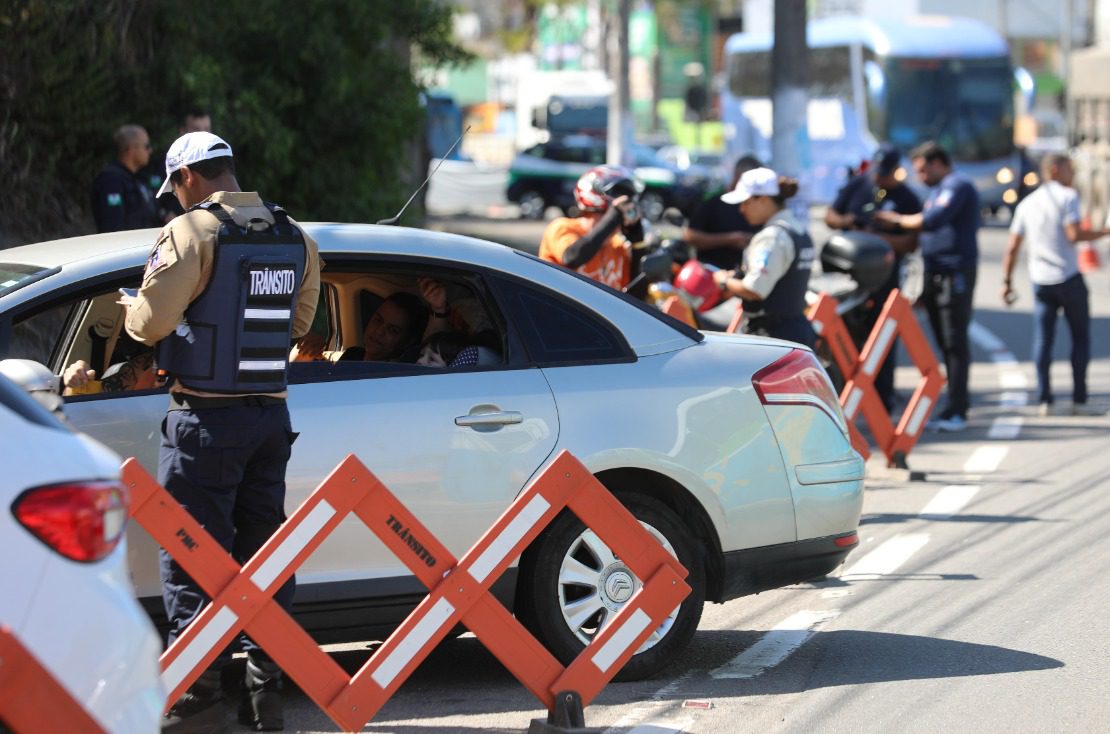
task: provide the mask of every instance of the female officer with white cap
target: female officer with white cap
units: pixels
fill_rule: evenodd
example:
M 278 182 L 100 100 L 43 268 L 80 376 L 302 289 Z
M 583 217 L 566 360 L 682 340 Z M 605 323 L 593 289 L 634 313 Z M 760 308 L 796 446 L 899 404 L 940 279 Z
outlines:
M 741 329 L 744 333 L 759 334 L 801 343 L 813 347 L 816 336 L 804 312 L 806 305 L 805 295 L 815 253 L 813 244 L 804 227 L 783 204 L 798 192 L 797 180 L 778 176 L 772 169 L 757 168 L 742 174 L 733 191 L 721 195 L 722 201 L 739 206 L 741 212 L 752 225 L 763 226 L 745 250 L 742 271 L 720 271 L 714 275 L 718 284 L 730 294 L 742 298 L 744 317 Z

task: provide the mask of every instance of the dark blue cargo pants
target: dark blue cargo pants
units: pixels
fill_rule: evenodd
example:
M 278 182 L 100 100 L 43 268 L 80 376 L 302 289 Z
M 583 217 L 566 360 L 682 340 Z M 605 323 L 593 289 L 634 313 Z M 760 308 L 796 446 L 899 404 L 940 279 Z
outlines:
M 284 521 L 285 474 L 294 438 L 286 402 L 267 397 L 217 398 L 219 407 L 197 407 L 201 400 L 188 402 L 191 409 L 170 409 L 164 419 L 159 458 L 158 481 L 241 565 L 250 559 Z M 173 641 L 206 605 L 210 599 L 163 549 L 159 553 L 164 606 L 170 622 L 169 642 Z M 285 610 L 291 609 L 296 579 L 290 578 L 274 597 Z M 245 650 L 257 647 L 244 635 L 239 645 Z M 217 664 L 225 663 L 232 651 L 225 650 Z

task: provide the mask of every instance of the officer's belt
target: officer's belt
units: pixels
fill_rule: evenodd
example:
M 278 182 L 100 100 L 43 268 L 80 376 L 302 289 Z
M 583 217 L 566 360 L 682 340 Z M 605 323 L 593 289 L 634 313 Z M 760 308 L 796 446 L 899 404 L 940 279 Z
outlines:
M 175 392 L 170 394 L 170 403 L 169 410 L 186 410 L 213 409 L 235 407 L 260 407 L 284 404 L 286 399 L 265 395 L 259 395 L 216 397 L 204 397 Z

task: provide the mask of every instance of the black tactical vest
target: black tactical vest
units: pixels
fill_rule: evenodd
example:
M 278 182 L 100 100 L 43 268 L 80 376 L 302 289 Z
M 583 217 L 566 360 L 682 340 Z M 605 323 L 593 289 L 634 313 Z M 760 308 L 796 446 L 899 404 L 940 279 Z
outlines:
M 766 298 L 760 301 L 743 300 L 743 312 L 750 318 L 761 318 L 772 324 L 777 321 L 793 318 L 803 314 L 806 307 L 805 296 L 815 254 L 814 244 L 808 234 L 795 232 L 790 228 L 780 224 L 772 224 L 781 229 L 791 237 L 795 249 L 794 257 L 787 271 L 774 286 Z
M 182 323 L 156 346 L 156 363 L 160 374 L 164 372 L 188 388 L 206 392 L 234 394 L 274 393 L 285 390 L 293 317 L 306 263 L 305 238 L 279 206 L 266 204 L 276 220 L 272 225 L 258 218 L 241 228 L 222 206 L 212 201 L 199 205 L 221 220 L 211 279 L 204 291 L 186 309 Z

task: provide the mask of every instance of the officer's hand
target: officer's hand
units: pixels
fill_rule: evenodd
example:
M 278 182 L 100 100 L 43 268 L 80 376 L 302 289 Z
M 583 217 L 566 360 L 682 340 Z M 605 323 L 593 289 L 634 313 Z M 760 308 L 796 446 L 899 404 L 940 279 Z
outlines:
M 877 211 L 872 214 L 872 221 L 893 226 L 898 226 L 901 222 L 901 214 L 893 211 Z
M 65 369 L 63 376 L 63 383 L 66 387 L 73 388 L 77 388 L 84 387 L 91 380 L 95 380 L 97 376 L 96 371 L 90 368 L 90 366 L 85 360 L 79 360 Z
M 713 277 L 718 287 L 725 289 L 728 280 L 736 275 L 735 270 L 725 270 L 721 269 L 713 273 Z
M 1017 294 L 1011 287 L 1009 283 L 1004 283 L 1001 289 L 1001 297 L 1004 304 L 1008 307 L 1012 306 L 1017 299 Z
M 299 341 L 292 349 L 289 356 L 290 361 L 311 361 L 323 359 L 323 353 L 325 345 L 325 338 L 319 334 L 313 333 L 309 333 Z
M 432 278 L 423 277 L 418 279 L 417 282 L 422 297 L 433 312 L 439 313 L 443 313 L 447 311 L 447 293 L 445 288 L 442 283 Z

